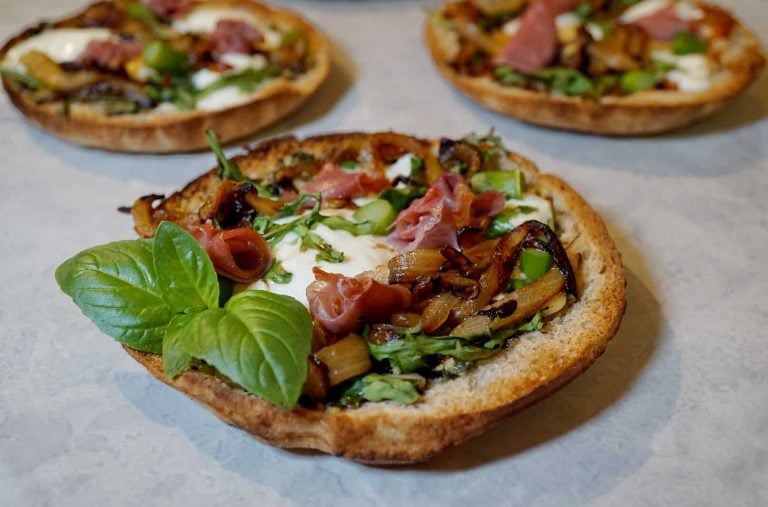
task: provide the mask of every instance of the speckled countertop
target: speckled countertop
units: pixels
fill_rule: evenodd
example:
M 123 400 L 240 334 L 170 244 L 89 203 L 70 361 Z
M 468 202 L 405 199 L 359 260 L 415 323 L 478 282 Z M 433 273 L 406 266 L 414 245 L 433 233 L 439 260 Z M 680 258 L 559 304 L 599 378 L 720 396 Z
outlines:
M 65 258 L 88 246 L 133 236 L 130 218 L 115 211 L 141 194 L 172 191 L 214 164 L 211 155 L 129 156 L 86 150 L 68 145 L 24 123 L 3 94 L 0 100 L 0 221 L 0 506 L 279 505 L 718 505 L 759 506 L 768 504 L 768 267 L 768 75 L 718 115 L 701 125 L 662 137 L 633 140 L 606 139 L 549 131 L 524 125 L 474 106 L 438 78 L 421 44 L 420 31 L 428 3 L 404 1 L 281 1 L 306 13 L 331 36 L 334 46 L 334 74 L 304 109 L 265 132 L 265 136 L 294 131 L 301 135 L 350 129 L 394 129 L 425 136 L 458 135 L 494 126 L 511 147 L 537 161 L 543 170 L 564 176 L 602 215 L 625 260 L 629 301 L 622 327 L 602 358 L 587 372 L 558 393 L 422 467 L 374 469 L 327 456 L 281 451 L 261 444 L 220 421 L 197 404 L 154 380 L 112 341 L 97 330 L 56 287 L 52 271 Z M 0 39 L 40 17 L 55 17 L 77 7 L 81 0 L 1 1 Z M 768 1 L 741 0 L 728 3 L 767 40 Z

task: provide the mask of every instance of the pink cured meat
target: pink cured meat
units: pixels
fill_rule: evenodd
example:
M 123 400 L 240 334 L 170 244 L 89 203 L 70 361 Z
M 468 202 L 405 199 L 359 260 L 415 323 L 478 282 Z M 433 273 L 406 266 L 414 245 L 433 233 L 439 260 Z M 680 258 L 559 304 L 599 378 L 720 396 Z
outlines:
M 326 330 L 336 334 L 344 334 L 357 331 L 361 326 L 361 317 L 370 323 L 382 322 L 392 314 L 409 306 L 411 301 L 411 294 L 406 288 L 398 285 L 385 285 L 365 276 L 349 277 L 339 274 L 325 272 L 317 266 L 313 270 L 316 280 L 307 287 L 306 293 L 311 314 Z
M 212 50 L 216 53 L 233 53 L 250 54 L 254 49 L 254 45 L 263 39 L 262 34 L 252 25 L 244 21 L 224 19 L 218 21 L 213 32 L 208 36 L 213 46 Z
M 159 16 L 166 19 L 171 19 L 182 15 L 189 11 L 192 5 L 192 0 L 142 0 L 142 3 Z
M 689 31 L 691 27 L 690 23 L 678 17 L 675 5 L 669 5 L 647 16 L 630 23 L 642 29 L 652 37 L 656 39 L 665 40 L 669 40 L 673 38 L 675 34 L 681 31 Z
M 348 172 L 331 163 L 326 163 L 323 167 L 304 187 L 304 191 L 311 193 L 320 193 L 324 199 L 336 198 L 341 199 L 350 199 L 358 197 L 366 197 L 372 193 L 376 193 L 391 185 L 384 174 L 370 174 L 362 171 Z
M 533 73 L 548 65 L 556 55 L 558 44 L 555 18 L 559 15 L 574 8 L 581 0 L 533 0 L 521 17 L 519 28 L 496 59 L 496 63 L 509 65 L 515 70 L 526 73 Z
M 125 63 L 132 58 L 138 56 L 141 52 L 142 48 L 139 43 L 123 41 L 119 42 L 111 41 L 91 41 L 77 58 L 76 62 L 83 65 L 93 66 L 112 71 L 116 71 L 122 68 Z
M 451 173 L 444 173 L 424 196 L 413 201 L 409 207 L 400 212 L 394 223 L 395 230 L 387 239 L 400 251 L 406 251 L 418 248 L 437 248 L 448 246 L 458 249 L 457 230 L 469 223 L 474 195 L 461 176 Z

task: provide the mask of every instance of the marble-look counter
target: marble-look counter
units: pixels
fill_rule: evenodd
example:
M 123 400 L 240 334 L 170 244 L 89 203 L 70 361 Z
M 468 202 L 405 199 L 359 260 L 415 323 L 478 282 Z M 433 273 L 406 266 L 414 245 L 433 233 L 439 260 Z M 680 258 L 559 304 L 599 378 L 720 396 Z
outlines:
M 707 122 L 663 137 L 631 140 L 605 139 L 544 130 L 519 123 L 476 106 L 439 79 L 420 42 L 427 3 L 414 1 L 282 1 L 304 11 L 330 35 L 334 44 L 334 74 L 307 107 L 263 133 L 261 137 L 293 131 L 303 136 L 333 130 L 394 129 L 426 136 L 457 135 L 496 127 L 510 147 L 537 161 L 543 170 L 561 175 L 589 200 L 602 215 L 625 260 L 629 301 L 622 327 L 602 358 L 587 372 L 558 393 L 423 466 L 389 469 L 370 468 L 328 456 L 282 451 L 261 444 L 220 421 L 197 404 L 154 380 L 110 339 L 99 332 L 56 287 L 52 271 L 64 259 L 85 247 L 133 236 L 131 219 L 115 210 L 143 194 L 172 191 L 213 164 L 212 155 L 132 156 L 85 150 L 62 142 L 24 123 L 3 94 L 0 99 L 1 207 L 0 272 L 0 506 L 272 505 L 727 505 L 768 505 L 768 313 L 765 308 L 768 283 L 768 73 L 750 91 Z M 54 17 L 77 7 L 81 0 L 2 1 L 0 39 L 39 17 Z M 741 0 L 728 3 L 766 39 L 768 5 L 765 0 Z

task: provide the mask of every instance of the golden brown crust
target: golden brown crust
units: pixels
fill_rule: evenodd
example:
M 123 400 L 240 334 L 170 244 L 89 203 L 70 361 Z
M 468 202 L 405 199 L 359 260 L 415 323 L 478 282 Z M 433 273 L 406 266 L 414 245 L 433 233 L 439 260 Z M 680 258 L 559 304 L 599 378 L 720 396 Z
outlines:
M 489 77 L 474 77 L 459 73 L 450 64 L 450 54 L 455 43 L 448 32 L 435 18 L 426 23 L 425 37 L 432 59 L 443 76 L 461 91 L 479 104 L 506 115 L 531 123 L 547 127 L 611 136 L 636 136 L 656 134 L 692 124 L 712 114 L 748 87 L 765 67 L 765 60 L 758 40 L 748 28 L 738 22 L 729 38 L 722 58 L 723 68 L 714 76 L 712 88 L 702 92 L 688 92 L 659 90 L 647 91 L 624 97 L 605 97 L 598 101 L 577 97 L 558 96 L 511 86 L 503 86 Z
M 38 104 L 14 81 L 3 77 L 3 84 L 12 102 L 28 120 L 59 137 L 84 146 L 122 152 L 166 153 L 199 151 L 208 148 L 205 132 L 209 128 L 216 131 L 222 144 L 243 138 L 277 121 L 298 108 L 318 89 L 330 71 L 330 47 L 324 36 L 312 25 L 291 11 L 271 8 L 252 0 L 209 0 L 198 4 L 211 3 L 237 5 L 269 16 L 278 24 L 304 30 L 314 62 L 311 69 L 295 80 L 277 79 L 266 83 L 250 101 L 236 106 L 214 111 L 196 110 L 165 113 L 150 112 L 132 115 L 106 116 L 97 108 L 85 105 L 73 105 L 65 112 L 65 106 L 60 102 Z M 35 33 L 32 28 L 14 37 L 0 51 L 0 62 L 10 47 Z
M 226 422 L 237 425 L 266 443 L 287 448 L 310 448 L 365 463 L 381 465 L 417 462 L 429 459 L 442 450 L 477 435 L 501 418 L 546 396 L 567 383 L 584 370 L 601 354 L 617 329 L 625 308 L 625 281 L 620 256 L 599 217 L 577 193 L 556 176 L 539 174 L 533 162 L 513 154 L 526 173 L 531 189 L 553 201 L 562 240 L 573 254 L 580 256 L 577 279 L 581 296 L 566 312 L 550 320 L 542 331 L 525 334 L 496 356 L 483 362 L 458 379 L 433 383 L 419 403 L 409 406 L 388 402 L 364 404 L 361 408 L 316 410 L 299 407 L 290 411 L 275 406 L 200 370 L 189 370 L 172 381 L 164 377 L 161 356 L 126 349 L 129 354 L 142 364 L 157 378 L 201 402 Z M 274 140 L 237 159 L 244 173 L 255 176 L 274 166 L 275 161 L 298 148 L 316 154 L 330 154 L 346 143 L 357 144 L 374 135 L 354 133 L 310 138 L 302 142 L 290 137 Z M 168 213 L 182 215 L 192 210 L 217 180 L 214 172 L 208 172 L 160 204 L 158 208 Z

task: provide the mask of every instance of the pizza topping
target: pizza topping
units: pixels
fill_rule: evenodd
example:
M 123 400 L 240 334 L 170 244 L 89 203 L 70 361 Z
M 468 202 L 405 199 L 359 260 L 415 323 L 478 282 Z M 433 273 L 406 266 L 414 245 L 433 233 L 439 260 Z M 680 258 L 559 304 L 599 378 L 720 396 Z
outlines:
M 474 195 L 461 176 L 451 173 L 445 173 L 432 185 L 424 196 L 413 201 L 409 207 L 402 211 L 394 222 L 395 231 L 389 236 L 389 241 L 401 251 L 419 248 L 431 248 L 448 245 L 458 249 L 457 230 L 469 224 L 472 203 Z
M 251 283 L 263 277 L 272 262 L 272 256 L 268 245 L 262 236 L 251 229 L 245 228 L 218 230 L 208 223 L 188 227 L 189 231 L 210 257 L 217 272 L 228 279 L 241 283 Z
M 194 4 L 189 0 L 152 0 L 121 2 L 114 0 L 102 2 L 87 9 L 79 15 L 46 27 L 38 33 L 22 39 L 8 50 L 0 68 L 3 75 L 16 83 L 38 103 L 53 102 L 79 103 L 102 108 L 106 115 L 151 112 L 161 114 L 193 109 L 220 110 L 249 102 L 264 83 L 276 79 L 295 80 L 313 68 L 310 42 L 303 29 L 273 24 L 272 14 L 243 6 L 211 4 Z M 47 70 L 68 78 L 40 80 L 21 62 L 22 57 L 33 52 L 41 53 L 55 64 Z M 94 82 L 111 82 L 115 80 L 130 81 L 144 88 L 144 93 L 150 100 L 135 101 L 121 93 L 111 94 L 116 86 L 93 87 Z M 80 71 L 92 72 L 94 77 L 84 84 L 74 73 Z M 78 93 L 68 93 L 78 87 Z
M 361 317 L 369 324 L 388 320 L 391 314 L 401 310 L 410 304 L 411 294 L 406 288 L 398 285 L 386 285 L 378 282 L 367 276 L 360 276 L 352 278 L 337 274 L 326 272 L 316 266 L 313 270 L 316 280 L 307 287 L 307 297 L 311 314 L 324 328 L 333 333 L 342 334 L 358 331 L 362 326 Z
M 219 54 L 232 53 L 237 53 L 248 54 L 253 52 L 256 43 L 263 39 L 261 33 L 252 25 L 244 21 L 223 19 L 218 21 L 214 30 L 209 36 L 212 46 L 212 51 Z
M 304 191 L 312 193 L 320 193 L 324 199 L 350 199 L 367 196 L 372 193 L 376 193 L 390 186 L 390 182 L 383 173 L 370 173 L 363 171 L 353 171 L 349 172 L 342 169 L 337 165 L 332 163 L 326 163 L 318 174 L 306 183 Z
M 189 11 L 192 5 L 192 0 L 141 0 L 141 3 L 150 8 L 154 13 L 163 18 L 170 19 L 182 16 Z
M 114 41 L 106 40 L 104 41 L 91 41 L 77 58 L 76 63 L 87 66 L 93 66 L 110 71 L 119 71 L 132 58 L 138 56 L 142 50 L 140 43 L 125 41 Z
M 712 86 L 711 75 L 700 74 L 694 79 L 680 79 L 687 71 L 668 59 L 655 57 L 659 53 L 671 53 L 677 55 L 696 54 L 707 60 L 707 67 L 714 69 L 721 64 L 719 51 L 710 51 L 716 39 L 729 37 L 736 22 L 726 11 L 687 0 L 645 0 L 638 2 L 587 2 L 575 0 L 535 0 L 501 11 L 477 4 L 475 0 L 447 2 L 433 21 L 436 30 L 451 32 L 456 43 L 454 50 L 444 50 L 446 58 L 457 72 L 476 77 L 487 76 L 503 86 L 511 86 L 558 95 L 596 99 L 609 95 L 629 95 L 652 89 L 665 89 L 695 92 L 707 90 Z
M 675 5 L 669 5 L 658 10 L 647 16 L 637 19 L 631 23 L 641 28 L 654 38 L 662 40 L 670 40 L 676 33 L 690 30 L 690 25 L 689 21 L 679 18 Z
M 581 0 L 532 0 L 529 6 L 521 17 L 519 26 L 507 45 L 497 59 L 498 64 L 507 64 L 516 70 L 529 73 L 537 71 L 552 62 L 557 50 L 557 33 L 555 25 L 555 18 L 562 13 L 576 6 Z

